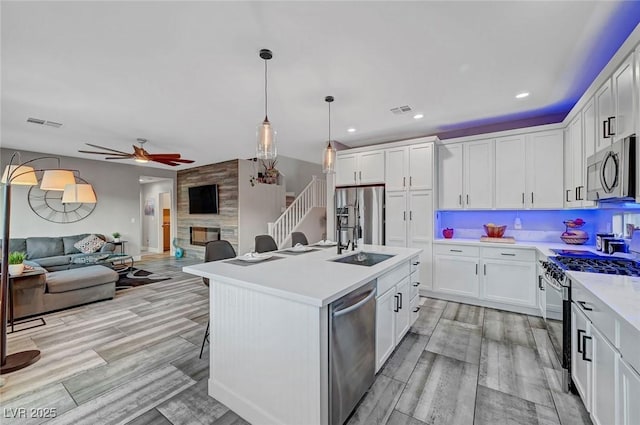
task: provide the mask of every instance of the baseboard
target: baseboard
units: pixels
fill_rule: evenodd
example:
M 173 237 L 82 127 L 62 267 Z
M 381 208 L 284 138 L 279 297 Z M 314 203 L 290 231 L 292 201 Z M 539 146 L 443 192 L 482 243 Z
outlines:
M 501 303 L 484 300 L 468 297 L 442 293 L 430 290 L 423 291 L 421 290 L 419 295 L 431 298 L 439 299 L 466 304 L 473 305 L 507 311 L 535 316 L 540 316 L 540 310 L 536 307 L 534 308 Z

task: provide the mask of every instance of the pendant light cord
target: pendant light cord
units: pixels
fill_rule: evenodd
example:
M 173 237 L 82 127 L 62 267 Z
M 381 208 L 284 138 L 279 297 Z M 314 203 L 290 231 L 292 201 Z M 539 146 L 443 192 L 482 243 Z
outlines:
M 265 58 L 264 62 L 265 66 L 265 77 L 264 75 L 265 82 L 264 87 L 265 85 L 265 118 L 269 117 L 268 116 L 268 109 L 267 96 L 267 83 L 268 85 L 267 78 L 267 61 Z
M 329 139 L 328 141 L 330 146 L 331 144 L 331 102 L 328 102 L 329 107 L 328 111 L 329 115 Z

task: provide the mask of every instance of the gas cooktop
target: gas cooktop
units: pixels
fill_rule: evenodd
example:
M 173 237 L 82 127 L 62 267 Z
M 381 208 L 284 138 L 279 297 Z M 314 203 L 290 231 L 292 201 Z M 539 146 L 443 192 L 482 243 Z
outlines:
M 640 277 L 640 263 L 633 260 L 593 255 L 589 257 L 560 255 L 555 257 L 550 258 L 564 270 L 594 273 Z

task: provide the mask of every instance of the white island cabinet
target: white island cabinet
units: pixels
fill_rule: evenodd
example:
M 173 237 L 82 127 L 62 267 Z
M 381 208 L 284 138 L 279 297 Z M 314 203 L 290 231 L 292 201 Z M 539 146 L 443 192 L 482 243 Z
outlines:
M 397 314 L 397 323 L 405 323 L 401 329 L 393 323 L 392 350 L 400 341 L 398 332 L 406 332 L 407 324 L 403 321 L 415 319 L 415 314 L 409 314 L 412 303 L 414 272 L 420 249 L 368 245 L 363 247 L 363 251 L 392 255 L 392 257 L 372 266 L 353 265 L 330 261 L 338 257 L 335 248 L 316 248 L 312 252 L 293 255 L 275 251 L 276 259 L 249 265 L 239 265 L 226 260 L 185 267 L 183 271 L 210 279 L 210 321 L 211 327 L 209 384 L 207 392 L 249 422 L 256 424 L 329 424 L 329 313 L 331 303 L 372 281 L 377 281 L 378 305 L 384 304 L 384 296 L 394 300 L 402 297 L 402 304 L 407 314 Z M 384 326 L 372 319 L 370 330 L 381 330 Z M 340 256 L 347 256 L 353 254 L 350 250 Z M 399 303 L 393 304 L 394 310 L 399 310 Z

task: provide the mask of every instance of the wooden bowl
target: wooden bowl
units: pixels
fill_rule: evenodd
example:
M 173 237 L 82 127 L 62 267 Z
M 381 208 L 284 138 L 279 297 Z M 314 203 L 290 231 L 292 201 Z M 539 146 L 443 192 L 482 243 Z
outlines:
M 507 227 L 506 225 L 490 227 L 486 226 L 488 225 L 483 225 L 485 232 L 488 237 L 497 238 L 501 238 L 503 237 Z

